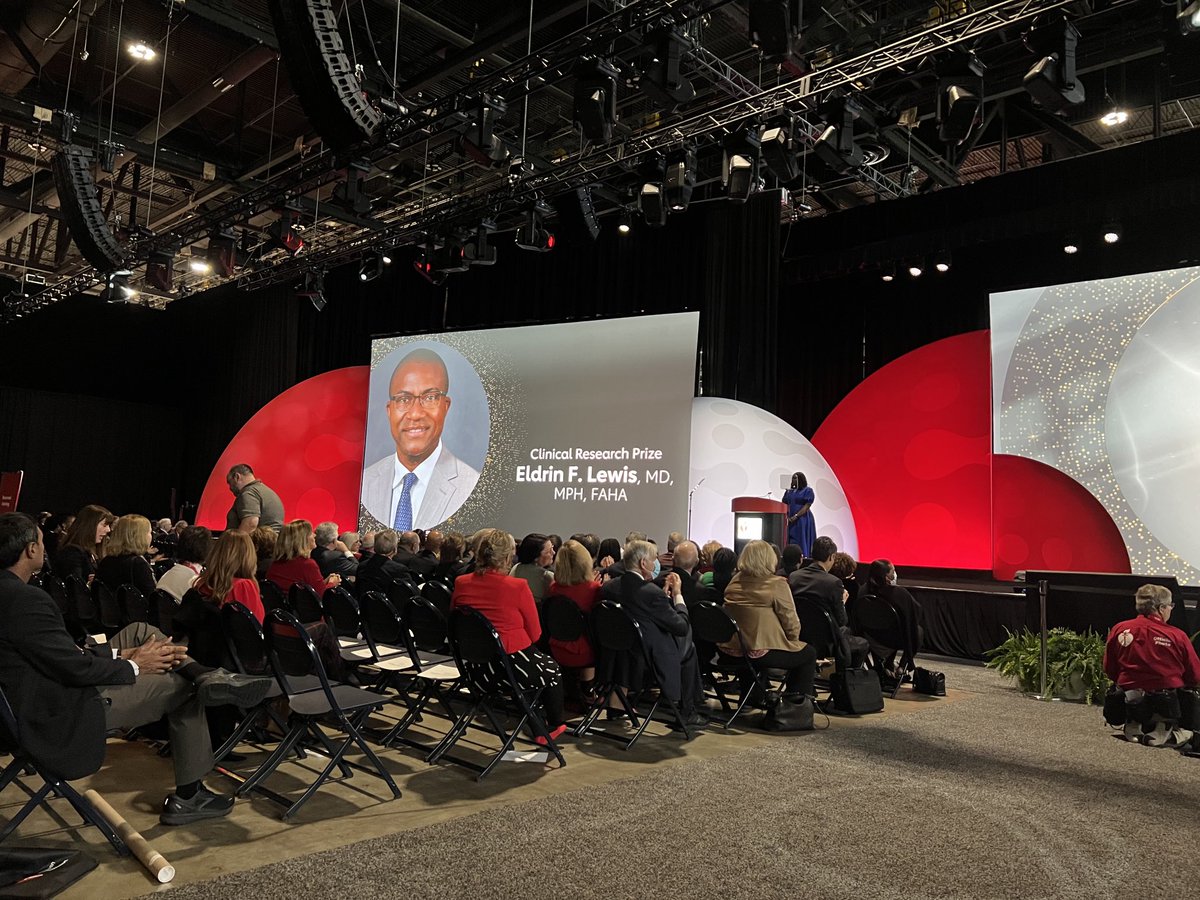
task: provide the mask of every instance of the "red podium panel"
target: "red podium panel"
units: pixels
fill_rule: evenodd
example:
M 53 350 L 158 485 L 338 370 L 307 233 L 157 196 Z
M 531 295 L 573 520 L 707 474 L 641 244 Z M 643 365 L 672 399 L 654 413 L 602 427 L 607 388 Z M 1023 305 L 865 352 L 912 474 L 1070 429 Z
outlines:
M 0 513 L 15 512 L 18 505 L 20 492 L 23 481 L 23 469 L 13 472 L 6 472 L 0 473 Z
M 785 546 L 787 530 L 787 506 L 782 502 L 760 497 L 734 497 L 731 503 L 734 520 L 734 550 L 739 555 L 746 544 L 753 540 L 764 540 L 774 544 L 781 549 Z

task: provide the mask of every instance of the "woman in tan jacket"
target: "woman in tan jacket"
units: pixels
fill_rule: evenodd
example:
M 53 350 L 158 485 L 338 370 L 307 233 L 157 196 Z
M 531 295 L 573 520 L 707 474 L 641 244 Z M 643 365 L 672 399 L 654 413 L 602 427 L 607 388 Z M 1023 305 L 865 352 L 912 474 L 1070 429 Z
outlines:
M 738 561 L 737 570 L 725 591 L 724 608 L 738 624 L 751 657 L 759 668 L 786 669 L 785 696 L 792 700 L 813 695 L 816 660 L 815 650 L 799 639 L 800 625 L 788 581 L 774 574 L 779 563 L 774 549 L 765 541 L 757 540 L 746 545 Z M 736 641 L 718 646 L 720 653 L 728 657 L 741 657 L 741 647 Z

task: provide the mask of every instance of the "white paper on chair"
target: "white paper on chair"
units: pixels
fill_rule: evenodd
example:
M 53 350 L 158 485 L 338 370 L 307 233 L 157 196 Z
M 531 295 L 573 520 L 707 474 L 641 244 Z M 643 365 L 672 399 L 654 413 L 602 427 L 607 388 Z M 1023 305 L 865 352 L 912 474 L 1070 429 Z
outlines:
M 519 751 L 511 750 L 504 753 L 503 761 L 546 763 L 549 758 L 549 753 L 545 751 Z

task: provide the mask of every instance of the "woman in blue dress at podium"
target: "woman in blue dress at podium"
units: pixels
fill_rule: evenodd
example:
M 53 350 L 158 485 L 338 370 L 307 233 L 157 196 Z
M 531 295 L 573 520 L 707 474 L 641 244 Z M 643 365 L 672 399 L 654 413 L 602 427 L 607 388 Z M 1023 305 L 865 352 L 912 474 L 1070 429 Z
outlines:
M 783 501 L 788 506 L 788 543 L 798 545 L 806 558 L 810 556 L 812 545 L 816 535 L 814 517 L 811 510 L 811 506 L 815 499 L 814 490 L 808 485 L 805 475 L 799 471 L 793 474 L 790 489 L 784 493 Z

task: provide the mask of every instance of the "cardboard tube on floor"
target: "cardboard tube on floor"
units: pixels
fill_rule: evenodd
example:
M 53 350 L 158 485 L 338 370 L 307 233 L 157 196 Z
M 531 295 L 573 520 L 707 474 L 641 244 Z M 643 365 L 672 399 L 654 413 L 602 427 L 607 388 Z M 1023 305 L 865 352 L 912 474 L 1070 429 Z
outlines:
M 122 817 L 94 790 L 87 790 L 84 795 L 127 845 L 135 856 L 158 882 L 164 884 L 171 882 L 175 875 L 175 869 L 162 855 L 152 848 L 143 836 L 132 828 L 126 820 Z

